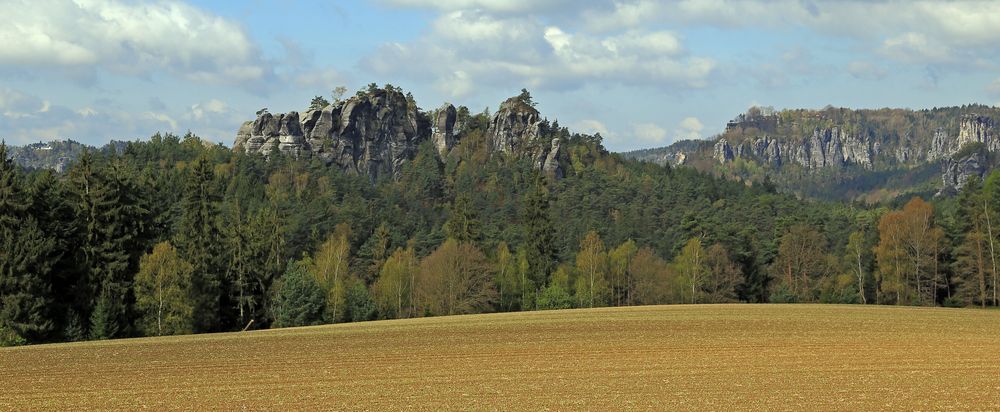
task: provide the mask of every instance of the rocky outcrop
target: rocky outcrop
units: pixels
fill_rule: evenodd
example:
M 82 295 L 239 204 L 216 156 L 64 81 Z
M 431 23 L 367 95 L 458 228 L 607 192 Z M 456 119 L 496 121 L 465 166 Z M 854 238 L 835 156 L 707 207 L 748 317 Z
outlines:
M 442 158 L 448 155 L 448 154 L 457 142 L 457 135 L 462 125 L 457 125 L 457 112 L 454 106 L 450 104 L 446 104 L 435 112 L 432 122 L 432 139 L 438 151 Z
M 561 164 L 567 163 L 558 161 L 567 157 L 561 148 L 559 140 L 555 139 L 548 141 L 542 138 L 542 128 L 545 123 L 536 109 L 518 97 L 512 97 L 501 104 L 492 118 L 487 132 L 491 153 L 531 159 L 536 168 L 544 171 L 548 174 L 557 177 L 562 177 L 564 173 Z
M 320 109 L 309 110 L 301 115 L 297 112 L 274 114 L 262 110 L 254 121 L 245 122 L 237 132 L 234 150 L 269 156 L 277 151 L 293 157 L 316 157 L 349 173 L 367 176 L 373 182 L 381 178 L 398 179 L 405 163 L 413 159 L 420 144 L 430 138 L 443 160 L 459 141 L 465 127 L 459 120 L 454 105 L 446 104 L 430 114 L 418 113 L 418 109 L 396 88 L 372 90 Z M 558 139 L 548 140 L 542 137 L 542 130 L 547 124 L 533 107 L 516 97 L 504 102 L 493 117 L 487 131 L 489 150 L 494 154 L 530 159 L 535 167 L 556 178 L 563 177 L 567 156 Z
M 270 155 L 275 149 L 294 157 L 315 156 L 349 173 L 367 175 L 373 182 L 381 177 L 398 178 L 403 164 L 413 158 L 420 143 L 430 132 L 418 130 L 417 111 L 398 90 L 384 90 L 378 89 L 320 109 L 308 111 L 300 118 L 297 112 L 274 115 L 265 111 L 259 114 L 255 121 L 245 123 L 238 132 L 234 150 Z
M 842 167 L 853 164 L 868 169 L 872 168 L 874 155 L 871 144 L 867 140 L 845 132 L 838 127 L 815 129 L 811 135 L 795 142 L 781 141 L 767 135 L 742 141 L 735 145 L 724 137 L 719 139 L 714 146 L 713 157 L 718 161 L 723 163 L 731 161 L 738 157 L 753 159 L 779 167 L 788 162 L 800 165 L 809 170 L 832 167 Z
M 561 164 L 568 163 L 568 155 L 561 148 L 561 143 L 560 139 L 556 138 L 552 140 L 548 153 L 545 155 L 545 159 L 541 166 L 541 170 L 547 175 L 554 178 L 559 179 L 563 178 L 565 174 Z
M 982 143 L 987 150 L 992 151 L 1000 151 L 1000 139 L 998 139 L 993 129 L 993 120 L 989 117 L 981 116 L 977 114 L 970 114 L 962 116 L 958 135 L 953 150 L 956 152 L 969 143 Z
M 540 133 L 540 127 L 542 120 L 537 110 L 517 97 L 512 97 L 501 104 L 491 120 L 488 131 L 490 145 L 492 152 L 520 154 L 525 152 L 536 140 Z
M 1000 151 L 1000 140 L 994 131 L 993 121 L 990 117 L 973 114 L 961 116 L 957 133 L 950 133 L 944 128 L 936 129 L 929 143 L 916 143 L 910 133 L 888 140 L 884 137 L 875 138 L 866 133 L 851 133 L 838 126 L 814 129 L 810 135 L 797 139 L 786 136 L 776 137 L 763 132 L 760 136 L 743 137 L 741 141 L 733 141 L 725 135 L 717 141 L 712 152 L 713 158 L 722 163 L 731 161 L 738 157 L 748 158 L 779 167 L 787 163 L 800 165 L 809 170 L 817 170 L 825 168 L 840 168 L 851 165 L 873 170 L 877 158 L 892 164 L 911 164 L 948 158 L 970 143 L 981 143 L 988 151 Z M 726 131 L 747 130 L 762 130 L 745 126 L 731 121 Z
M 943 163 L 942 174 L 942 188 L 937 195 L 953 194 L 958 192 L 968 181 L 973 176 L 978 176 L 981 178 L 985 175 L 988 169 L 988 160 L 986 155 L 978 150 L 959 158 L 949 158 Z

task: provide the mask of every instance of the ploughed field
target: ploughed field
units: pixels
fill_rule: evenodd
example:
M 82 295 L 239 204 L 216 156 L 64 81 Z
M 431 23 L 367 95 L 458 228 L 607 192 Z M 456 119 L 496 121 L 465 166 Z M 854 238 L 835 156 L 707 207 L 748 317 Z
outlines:
M 252 332 L 48 345 L 0 349 L 0 410 L 154 409 L 270 409 L 379 410 L 409 408 L 418 410 L 467 409 L 592 410 L 623 409 L 685 410 L 690 409 L 786 409 L 829 410 L 888 409 L 1000 409 L 1000 312 L 966 309 L 814 305 L 683 305 L 476 315 L 373 322 Z

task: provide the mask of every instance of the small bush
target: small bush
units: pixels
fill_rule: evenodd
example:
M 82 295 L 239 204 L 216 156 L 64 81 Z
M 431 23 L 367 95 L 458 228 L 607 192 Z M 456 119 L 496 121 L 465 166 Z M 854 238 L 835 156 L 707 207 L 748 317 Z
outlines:
M 22 346 L 28 344 L 28 341 L 14 332 L 8 328 L 0 324 L 0 347 Z
M 567 291 L 554 282 L 552 285 L 543 289 L 537 298 L 537 305 L 539 310 L 562 309 L 567 309 L 572 307 L 573 300 Z

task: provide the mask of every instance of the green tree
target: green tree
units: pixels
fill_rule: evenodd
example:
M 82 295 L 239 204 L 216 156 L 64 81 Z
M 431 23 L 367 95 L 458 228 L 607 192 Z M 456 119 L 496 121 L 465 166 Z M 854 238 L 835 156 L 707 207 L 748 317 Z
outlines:
M 702 300 L 703 292 L 708 273 L 706 265 L 706 258 L 704 249 L 699 238 L 692 238 L 686 242 L 680 253 L 675 259 L 673 263 L 674 269 L 680 277 L 689 293 L 686 300 L 690 303 L 697 303 Z
M 456 197 L 449 211 L 449 217 L 445 224 L 445 234 L 449 237 L 457 240 L 461 242 L 467 242 L 478 243 L 481 239 L 482 230 L 481 225 L 474 207 L 468 193 L 460 192 Z
M 227 265 L 226 278 L 229 285 L 229 301 L 235 306 L 237 326 L 247 325 L 254 321 L 262 320 L 272 281 L 276 275 L 274 271 L 275 259 L 270 256 L 271 250 L 268 239 L 275 235 L 268 228 L 265 211 L 248 215 L 241 208 L 238 200 L 228 206 L 229 213 L 225 214 L 226 224 L 222 227 L 223 237 L 226 242 L 226 254 L 229 261 Z
M 523 211 L 524 243 L 525 256 L 528 268 L 527 273 L 531 290 L 537 290 L 547 284 L 548 277 L 558 260 L 558 251 L 554 237 L 555 230 L 552 224 L 549 214 L 549 196 L 546 180 L 539 174 L 532 188 L 525 196 Z M 523 283 L 527 289 L 529 283 Z
M 574 304 L 573 296 L 570 293 L 570 273 L 573 269 L 567 265 L 560 265 L 551 276 L 549 284 L 541 290 L 537 297 L 537 310 L 564 309 L 572 308 Z
M 184 189 L 180 226 L 175 240 L 180 256 L 192 265 L 194 275 L 192 279 L 192 300 L 194 304 L 194 328 L 198 333 L 223 329 L 220 304 L 223 291 L 222 279 L 225 271 L 221 266 L 220 240 L 221 236 L 217 219 L 219 198 L 215 184 L 214 171 L 209 159 L 201 157 L 189 166 Z
M 510 250 L 506 242 L 502 242 L 498 245 L 495 257 L 494 268 L 495 278 L 494 282 L 499 295 L 498 298 L 498 306 L 499 310 L 504 311 L 513 310 L 515 302 L 519 304 L 521 294 L 521 285 L 518 273 L 516 257 Z
M 114 156 L 100 164 L 87 153 L 83 153 L 69 173 L 69 192 L 80 226 L 78 242 L 80 254 L 78 265 L 83 273 L 75 290 L 81 314 L 90 314 L 91 326 L 90 335 L 94 338 L 114 338 L 130 334 L 132 325 L 131 307 L 133 274 L 137 271 L 139 258 L 146 247 L 146 228 L 151 227 L 148 213 L 146 195 L 136 177 L 137 173 L 132 165 L 124 159 Z M 100 330 L 95 331 L 95 322 L 99 322 Z M 96 312 L 99 307 L 102 311 L 95 315 L 89 311 Z
M 93 340 L 103 340 L 115 338 L 119 336 L 122 330 L 123 326 L 120 321 L 124 315 L 124 303 L 121 298 L 121 288 L 111 282 L 106 282 L 101 290 L 99 294 L 90 319 L 90 332 L 89 337 Z
M 327 299 L 326 295 L 309 270 L 310 262 L 306 261 L 289 262 L 287 270 L 278 283 L 277 294 L 275 301 L 275 327 L 290 327 L 322 324 Z
M 6 329 L 17 336 L 0 340 L 36 342 L 48 339 L 55 328 L 55 323 L 49 311 L 54 302 L 51 291 L 51 267 L 53 263 L 50 259 L 54 253 L 55 241 L 43 233 L 34 217 L 28 213 L 29 199 L 15 166 L 8 156 L 6 145 L 0 141 L 0 330 Z
M 957 220 L 961 236 L 955 250 L 956 258 L 953 266 L 957 276 L 956 297 L 961 299 L 967 304 L 978 304 L 985 309 L 988 299 L 988 281 L 990 270 L 988 236 L 984 213 L 981 205 L 984 197 L 980 181 L 975 175 L 965 185 L 959 195 L 958 202 Z M 880 269 L 883 264 L 881 259 L 879 263 Z M 883 238 L 882 242 L 888 240 Z
M 330 104 L 328 100 L 321 96 L 315 96 L 310 103 L 309 110 L 320 110 L 324 108 Z
M 346 297 L 346 285 L 349 277 L 350 247 L 351 230 L 349 225 L 344 223 L 337 225 L 334 231 L 320 247 L 312 259 L 313 264 L 310 268 L 310 272 L 316 277 L 317 282 L 327 295 L 327 308 L 329 312 L 325 315 L 328 322 L 333 323 L 343 320 L 345 314 L 343 310 Z
M 419 263 L 412 248 L 403 249 L 398 247 L 382 266 L 377 280 L 373 286 L 373 293 L 375 302 L 382 317 L 389 318 L 399 318 L 406 317 L 413 313 L 413 282 L 419 269 Z
M 630 268 L 633 259 L 638 250 L 635 240 L 629 239 L 613 250 L 609 252 L 608 256 L 611 276 L 610 283 L 615 301 L 616 306 L 631 305 L 631 295 L 633 280 Z
M 367 321 L 375 319 L 378 313 L 376 305 L 363 281 L 353 276 L 347 282 L 345 297 L 345 319 L 352 322 Z
M 135 281 L 136 306 L 139 314 L 139 327 L 147 335 L 168 335 L 187 334 L 193 332 L 193 305 L 191 301 L 191 280 L 193 269 L 191 265 L 179 257 L 175 248 L 167 242 L 161 242 L 154 247 L 151 253 L 142 257 Z
M 593 307 L 605 305 L 610 294 L 606 280 L 608 271 L 608 258 L 603 241 L 595 231 L 589 231 L 581 242 L 579 251 L 576 258 L 576 270 L 579 275 L 576 284 L 576 294 L 581 306 Z

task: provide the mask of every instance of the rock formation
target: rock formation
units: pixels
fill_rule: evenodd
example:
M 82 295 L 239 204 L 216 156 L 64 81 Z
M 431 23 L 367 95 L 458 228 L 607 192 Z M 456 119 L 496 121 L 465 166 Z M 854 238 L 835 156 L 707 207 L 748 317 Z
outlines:
M 435 112 L 432 122 L 432 138 L 437 149 L 442 158 L 446 157 L 457 142 L 457 135 L 461 126 L 456 124 L 457 120 L 457 112 L 454 106 L 450 104 L 446 104 Z
M 986 156 L 982 151 L 978 150 L 967 155 L 957 158 L 949 158 L 942 164 L 942 188 L 937 195 L 957 193 L 968 181 L 973 175 L 983 178 L 988 169 L 988 164 Z
M 240 150 L 267 155 L 277 150 L 292 156 L 317 156 L 328 164 L 337 166 L 348 173 L 367 175 L 373 182 L 381 177 L 398 178 L 403 164 L 414 157 L 418 145 L 429 132 L 418 130 L 417 111 L 398 90 L 375 90 L 323 108 L 308 111 L 300 118 L 297 112 L 274 115 L 266 112 L 260 113 L 255 121 L 245 123 L 237 134 L 234 150 Z
M 756 160 L 778 168 L 785 164 L 797 164 L 808 170 L 817 170 L 825 168 L 839 168 L 854 165 L 870 170 L 874 168 L 877 159 L 897 164 L 912 164 L 949 158 L 970 143 L 981 143 L 989 151 L 1000 151 L 1000 140 L 993 129 L 992 118 L 975 114 L 968 114 L 961 117 L 957 133 L 950 134 L 943 127 L 935 130 L 929 145 L 925 147 L 913 141 L 910 134 L 902 136 L 895 142 L 878 141 L 866 134 L 850 133 L 838 126 L 814 129 L 811 134 L 799 139 L 773 136 L 766 133 L 753 137 L 746 137 L 739 141 L 732 141 L 725 134 L 717 140 L 713 148 L 712 157 L 720 163 L 730 162 L 738 158 L 746 158 Z M 728 129 L 737 128 L 738 124 L 731 122 Z
M 422 113 L 396 88 L 372 90 L 322 108 L 307 111 L 300 117 L 299 113 L 272 114 L 262 109 L 256 120 L 245 122 L 237 133 L 234 149 L 268 156 L 277 151 L 295 157 L 316 157 L 349 173 L 368 176 L 373 182 L 383 177 L 398 179 L 405 163 L 413 159 L 420 144 L 430 139 L 443 160 L 461 138 L 465 125 L 461 124 L 454 106 L 448 103 L 428 115 Z M 563 177 L 567 157 L 558 139 L 550 140 L 543 138 L 542 127 L 547 124 L 540 117 L 538 111 L 518 98 L 511 98 L 503 103 L 493 117 L 487 131 L 489 149 L 493 154 L 530 159 L 535 167 L 556 178 Z
M 541 118 L 537 110 L 517 97 L 512 97 L 501 104 L 490 122 L 488 133 L 492 152 L 521 154 L 536 140 L 540 132 Z
M 779 167 L 788 162 L 800 165 L 809 170 L 831 167 L 842 167 L 852 164 L 868 169 L 872 168 L 874 155 L 871 144 L 866 139 L 844 132 L 838 127 L 815 129 L 812 134 L 797 141 L 782 141 L 767 135 L 751 139 L 747 139 L 735 145 L 724 137 L 719 139 L 714 146 L 713 158 L 722 163 L 731 161 L 738 157 L 754 159 Z
M 993 129 L 993 121 L 990 117 L 981 116 L 977 114 L 970 114 L 962 116 L 958 136 L 953 149 L 956 153 L 965 145 L 971 143 L 982 143 L 987 150 L 993 152 L 1000 151 L 1000 141 Z

